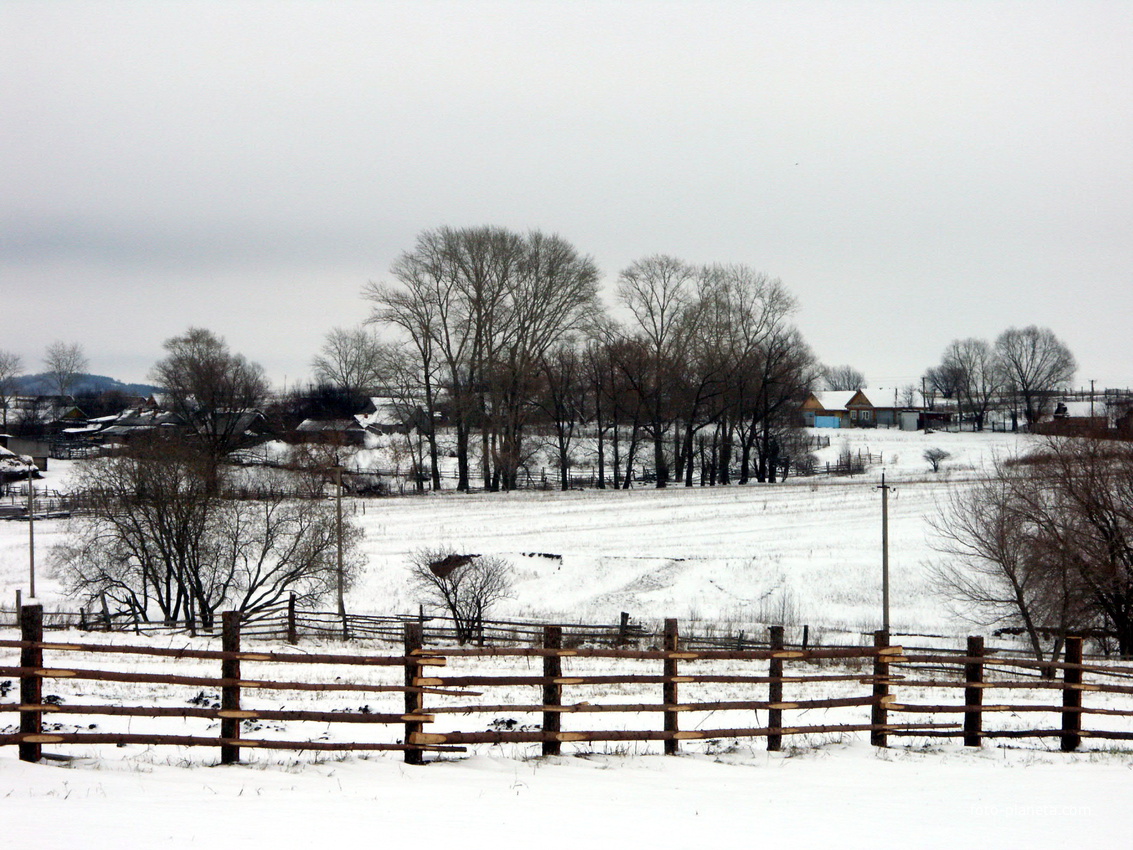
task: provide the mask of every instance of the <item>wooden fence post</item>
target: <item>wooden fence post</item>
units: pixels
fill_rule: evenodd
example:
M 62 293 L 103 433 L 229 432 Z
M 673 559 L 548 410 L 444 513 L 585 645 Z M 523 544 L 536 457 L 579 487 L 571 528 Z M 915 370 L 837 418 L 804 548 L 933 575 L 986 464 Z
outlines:
M 562 626 L 548 625 L 543 628 L 543 646 L 547 649 L 562 649 Z M 550 682 L 543 685 L 543 706 L 562 706 L 562 685 Z M 543 659 L 543 676 L 549 679 L 559 679 L 562 673 L 561 657 L 557 655 L 546 655 Z M 561 711 L 543 711 L 543 731 L 549 733 L 558 733 L 561 729 Z M 542 755 L 559 755 L 561 751 L 561 743 L 557 740 L 543 740 L 542 745 Z
M 1082 691 L 1074 686 L 1082 683 L 1083 675 L 1080 667 L 1064 667 L 1064 679 L 1061 748 L 1063 752 L 1075 751 L 1081 742 L 1081 721 Z M 1082 665 L 1083 641 L 1081 637 L 1067 637 L 1064 655 L 1067 665 Z
M 620 612 L 620 617 L 618 639 L 617 646 L 624 646 L 628 645 L 629 641 L 628 637 L 630 616 L 628 612 Z
M 418 690 L 408 690 L 414 687 L 421 674 L 421 667 L 414 653 L 423 647 L 423 630 L 419 623 L 408 622 L 404 626 L 405 683 L 407 688 L 404 702 L 406 715 L 419 713 L 423 705 L 423 694 Z M 424 765 L 424 754 L 422 750 L 414 748 L 405 749 L 404 760 L 406 764 L 417 765 Z M 423 721 L 407 721 L 404 726 L 404 742 L 409 745 L 414 734 L 419 733 L 423 727 Z
M 783 696 L 783 662 L 781 658 L 772 657 L 769 662 L 769 701 L 773 706 L 782 702 Z M 782 742 L 782 708 L 770 707 L 768 711 L 768 729 L 780 731 L 769 731 L 767 738 L 767 751 L 780 751 Z M 770 626 L 769 631 L 770 635 L 769 640 L 770 648 L 773 652 L 784 649 L 784 628 L 780 626 Z
M 965 664 L 965 681 L 969 686 L 964 689 L 965 708 L 963 744 L 969 747 L 980 747 L 982 742 L 982 712 L 984 672 L 984 663 L 981 659 L 984 655 L 984 640 L 982 636 L 969 636 L 967 640 L 967 655 L 972 659 Z
M 879 653 L 875 657 L 873 667 L 873 675 L 875 679 L 872 692 L 874 700 L 871 713 L 871 724 L 876 726 L 887 724 L 887 714 L 886 703 L 882 700 L 889 695 L 889 686 L 887 681 L 881 681 L 882 677 L 887 677 L 889 672 L 887 662 L 884 656 Z M 874 648 L 880 650 L 889 646 L 889 638 L 887 630 L 876 630 L 874 634 Z M 878 747 L 887 747 L 887 733 L 881 729 L 872 729 L 871 734 L 871 744 Z
M 239 738 L 241 721 L 238 716 L 223 716 L 229 712 L 240 712 L 240 686 L 236 683 L 241 677 L 241 663 L 238 658 L 226 657 L 222 659 L 222 678 L 228 681 L 222 686 L 221 701 L 221 738 L 234 740 Z M 241 616 L 239 611 L 224 611 L 222 615 L 222 650 L 227 653 L 240 653 L 240 640 Z M 235 764 L 239 762 L 239 746 L 234 744 L 221 744 L 221 764 Z
M 43 605 L 23 605 L 19 612 L 22 641 L 37 644 L 43 641 Z M 22 676 L 20 680 L 20 706 L 42 705 L 42 678 L 36 674 Z M 40 735 L 42 731 L 42 711 L 20 711 L 20 733 L 26 735 Z M 41 645 L 26 646 L 21 649 L 20 666 L 24 668 L 43 669 L 43 653 Z M 40 760 L 42 753 L 42 743 L 22 741 L 18 746 L 19 759 L 23 761 L 36 762 Z
M 292 645 L 297 645 L 298 639 L 296 616 L 296 595 L 293 591 L 289 596 L 287 614 L 287 642 Z
M 671 652 L 678 652 L 679 635 L 678 620 L 670 618 L 664 620 L 664 650 Z M 674 706 L 678 703 L 679 695 L 678 684 L 674 681 L 666 681 L 663 685 L 663 703 L 667 706 Z M 679 729 L 678 712 L 667 708 L 664 713 L 664 731 L 676 733 Z M 675 678 L 678 674 L 678 661 L 674 658 L 666 658 L 664 662 L 663 675 L 667 678 Z M 679 750 L 679 741 L 674 737 L 664 739 L 664 753 L 668 755 L 678 754 Z

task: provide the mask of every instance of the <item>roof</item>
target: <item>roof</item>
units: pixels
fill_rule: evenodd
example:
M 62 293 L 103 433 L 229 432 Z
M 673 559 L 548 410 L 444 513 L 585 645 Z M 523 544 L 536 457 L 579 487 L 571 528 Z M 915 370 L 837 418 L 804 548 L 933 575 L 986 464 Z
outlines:
M 923 410 L 926 406 L 923 394 L 919 389 L 912 389 L 911 405 L 905 403 L 908 393 L 908 388 L 879 387 L 860 390 L 875 409 L 914 410 Z
M 821 407 L 822 410 L 829 411 L 846 411 L 848 402 L 849 403 L 859 391 L 819 391 L 811 394 Z
M 1096 418 L 1104 418 L 1107 414 L 1107 408 L 1104 402 L 1099 400 L 1094 402 L 1092 410 L 1090 401 L 1082 401 L 1075 400 L 1071 401 L 1055 401 L 1055 408 L 1060 404 L 1066 408 L 1066 416 L 1076 418 L 1089 418 L 1092 416 Z
M 296 427 L 296 431 L 303 432 L 339 432 L 361 430 L 361 425 L 354 419 L 305 419 Z
M 388 397 L 371 397 L 367 412 L 357 414 L 355 418 L 363 428 L 374 426 L 403 426 L 408 418 L 405 414 L 406 405 Z

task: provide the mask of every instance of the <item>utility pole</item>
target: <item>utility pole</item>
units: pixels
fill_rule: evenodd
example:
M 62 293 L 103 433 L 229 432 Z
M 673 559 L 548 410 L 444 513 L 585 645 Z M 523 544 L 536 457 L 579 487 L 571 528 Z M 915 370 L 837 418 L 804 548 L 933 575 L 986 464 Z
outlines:
M 33 478 L 34 465 L 28 467 L 28 516 L 29 538 L 29 585 L 30 597 L 33 601 L 36 597 L 35 576 L 35 551 L 34 528 L 34 501 Z
M 343 469 L 340 464 L 336 464 L 335 469 L 337 490 L 336 499 L 336 515 L 337 595 L 338 612 L 345 625 L 346 619 L 346 613 L 344 601 L 343 533 L 342 514 L 342 473 Z
M 1091 428 L 1094 424 L 1093 420 L 1095 415 L 1094 404 L 1095 380 L 1091 378 L 1090 382 L 1091 386 L 1090 397 L 1090 403 L 1091 405 L 1090 410 Z
M 882 608 L 883 620 L 882 627 L 887 636 L 890 630 L 889 603 L 889 568 L 888 535 L 888 494 L 892 488 L 885 483 L 885 473 L 882 471 L 881 484 L 876 488 L 882 491 Z

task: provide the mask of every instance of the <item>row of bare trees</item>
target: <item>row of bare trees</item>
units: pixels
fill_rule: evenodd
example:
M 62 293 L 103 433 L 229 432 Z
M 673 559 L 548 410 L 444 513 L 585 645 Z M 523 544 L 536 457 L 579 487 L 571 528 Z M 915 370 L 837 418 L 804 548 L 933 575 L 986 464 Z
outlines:
M 623 320 L 614 319 L 598 298 L 598 271 L 593 261 L 560 237 L 481 227 L 428 230 L 392 265 L 390 281 L 370 284 L 364 294 L 373 307 L 367 324 L 381 328 L 396 342 L 383 343 L 364 329 L 333 331 L 315 364 L 317 376 L 346 386 L 375 380 L 420 403 L 434 487 L 439 486 L 437 422 L 443 416 L 454 430 L 459 489 L 468 489 L 477 474 L 486 489 L 513 489 L 530 454 L 534 431 L 551 439 L 564 489 L 580 435 L 595 439 L 599 486 L 629 487 L 632 467 L 649 457 L 660 488 L 675 481 L 726 483 L 738 458 L 741 480 L 777 481 L 797 456 L 793 412 L 813 382 L 818 365 L 791 320 L 796 304 L 780 282 L 745 266 L 697 266 L 663 254 L 639 259 L 620 272 L 616 296 Z
M 983 430 L 988 412 L 998 406 L 1008 406 L 1017 418 L 1016 404 L 1021 403 L 1026 422 L 1035 424 L 1049 409 L 1053 392 L 1069 388 L 1076 371 L 1076 361 L 1069 349 L 1050 329 L 1030 326 L 1023 328 L 1008 328 L 993 343 L 979 338 L 956 339 L 946 348 L 940 364 L 929 369 L 925 377 L 928 385 L 943 396 L 957 401 L 961 416 L 971 419 L 977 430 Z

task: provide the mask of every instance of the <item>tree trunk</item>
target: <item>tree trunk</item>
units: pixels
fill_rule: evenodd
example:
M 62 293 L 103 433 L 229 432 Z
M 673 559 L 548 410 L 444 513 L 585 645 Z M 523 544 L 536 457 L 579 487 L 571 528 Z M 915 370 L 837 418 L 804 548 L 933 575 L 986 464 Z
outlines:
M 469 430 L 466 422 L 458 421 L 456 425 L 457 457 L 458 475 L 457 490 L 463 492 L 470 491 L 469 468 Z

